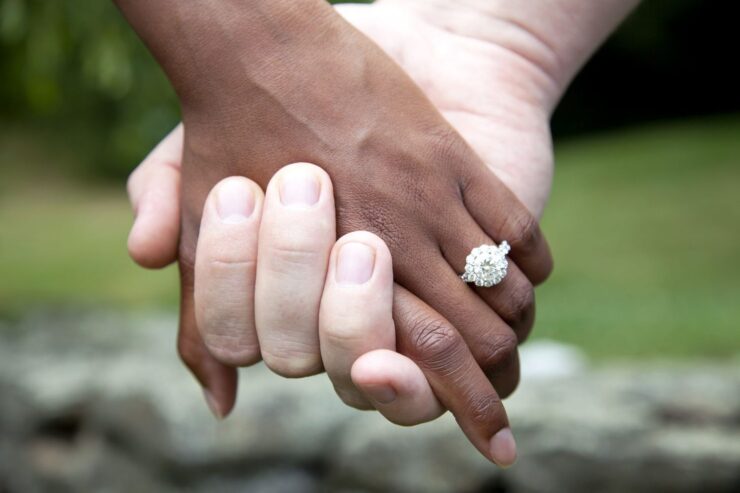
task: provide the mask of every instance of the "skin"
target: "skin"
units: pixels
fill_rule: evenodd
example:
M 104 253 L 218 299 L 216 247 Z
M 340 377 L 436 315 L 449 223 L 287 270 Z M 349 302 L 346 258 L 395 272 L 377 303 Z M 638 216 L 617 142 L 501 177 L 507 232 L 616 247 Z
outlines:
M 489 167 L 496 170 L 503 181 L 512 188 L 534 214 L 539 215 L 547 197 L 552 165 L 547 118 L 569 80 L 590 53 L 631 7 L 631 2 L 604 2 L 593 8 L 581 8 L 571 0 L 561 0 L 560 5 L 571 15 L 563 26 L 563 16 L 539 15 L 553 7 L 545 2 L 533 2 L 524 6 L 503 2 L 460 1 L 453 16 L 442 2 L 423 2 L 387 0 L 372 6 L 347 6 L 342 12 L 367 34 L 371 36 L 402 65 L 447 118 L 460 131 Z M 212 355 L 194 343 L 186 347 L 184 358 L 199 378 L 223 390 L 216 396 L 206 384 L 207 394 L 221 408 L 228 408 L 232 375 L 212 359 Z M 145 225 L 158 222 L 150 218 L 135 224 L 130 243 L 133 256 L 146 265 L 159 266 L 171 259 L 172 241 L 165 238 L 158 243 L 145 239 Z M 396 305 L 402 308 L 407 304 L 417 311 L 411 315 L 424 314 L 416 297 L 406 298 L 406 291 L 397 287 Z M 418 338 L 409 346 L 404 345 L 403 316 L 408 314 L 400 309 L 399 348 L 413 356 L 418 348 Z M 436 384 L 436 392 L 445 396 L 444 400 L 459 405 L 461 401 L 450 400 L 449 377 Z M 494 186 L 463 199 L 466 206 L 477 198 L 482 202 L 489 202 Z M 164 166 L 154 171 L 152 166 L 146 176 L 161 175 L 173 181 L 175 166 Z M 425 325 L 450 333 L 449 323 L 435 313 L 434 321 Z M 161 202 L 171 189 L 164 193 L 139 191 L 150 203 Z M 531 325 L 510 318 L 519 338 L 523 338 Z M 473 66 L 479 71 L 478 77 L 454 77 L 449 74 L 467 74 Z M 447 140 L 447 132 L 442 132 L 445 152 L 457 146 Z M 166 213 L 164 222 L 172 229 L 170 210 L 165 206 L 159 210 Z M 482 403 L 481 396 L 468 393 L 461 398 Z M 142 32 L 142 21 L 137 22 L 134 7 L 132 23 Z M 486 414 L 473 412 L 466 415 L 476 421 Z M 484 21 L 497 24 L 497 30 L 484 29 Z M 553 24 L 530 22 L 535 18 L 553 20 Z M 512 382 L 513 371 L 498 372 Z M 456 414 L 465 430 L 465 412 Z M 428 54 L 433 63 L 425 64 L 420 54 Z M 519 259 L 525 273 L 529 274 L 526 260 Z M 422 42 L 429 39 L 434 49 L 428 50 Z M 584 29 L 569 29 L 569 23 L 582 25 Z M 452 343 L 445 349 L 449 355 L 457 347 Z M 183 301 L 185 315 L 190 311 L 186 297 Z M 509 301 L 498 305 L 499 309 L 513 304 Z M 447 54 L 451 63 L 439 63 Z M 339 207 L 340 230 L 344 217 Z M 513 366 L 510 356 L 504 368 Z M 472 210 L 470 215 L 484 223 Z M 393 33 L 392 27 L 406 27 Z M 414 34 L 424 32 L 426 40 Z M 496 309 L 495 300 L 486 299 Z M 189 92 L 186 84 L 180 92 Z M 454 152 L 455 157 L 463 161 L 462 156 Z M 497 376 L 489 367 L 489 376 Z M 469 342 L 472 335 L 464 333 Z
M 201 211 L 209 189 L 225 175 L 247 174 L 263 187 L 285 162 L 311 161 L 328 172 L 336 187 L 337 226 L 340 233 L 361 229 L 378 234 L 391 249 L 397 285 L 394 312 L 400 350 L 421 366 L 441 403 L 453 412 L 470 441 L 490 459 L 493 436 L 509 426 L 500 398 L 483 371 L 515 387 L 517 334 L 492 307 L 517 306 L 511 324 L 526 332 L 532 324 L 532 283 L 545 279 L 551 268 L 550 253 L 533 216 L 485 165 L 400 68 L 375 45 L 322 2 L 254 2 L 253 10 L 229 3 L 185 4 L 171 1 L 151 2 L 120 0 L 118 5 L 161 63 L 180 97 L 185 129 L 182 168 L 182 216 L 178 257 L 182 282 L 179 352 L 207 391 L 210 400 L 228 409 L 233 402 L 236 377 L 232 364 L 249 364 L 256 358 L 245 345 L 221 348 L 232 353 L 226 361 L 204 344 L 197 328 L 193 298 L 193 268 Z M 263 347 L 260 356 L 273 371 L 286 376 L 305 376 L 322 370 L 315 320 L 292 320 L 289 328 L 254 313 L 258 333 L 287 333 L 281 341 L 291 358 L 283 358 L 277 348 Z M 511 272 L 497 290 L 475 292 L 458 280 L 471 246 L 505 239 L 513 246 Z M 277 38 L 270 20 L 281 19 Z M 245 341 L 233 333 L 230 340 Z M 306 300 L 315 307 L 320 300 Z
M 254 354 L 259 354 L 261 341 L 250 315 L 260 308 L 267 313 L 284 314 L 285 284 L 260 285 L 259 280 L 280 271 L 286 262 L 281 256 L 289 249 L 275 246 L 286 241 L 296 242 L 296 228 L 301 229 L 300 247 L 290 254 L 291 281 L 303 285 L 290 301 L 304 300 L 316 294 L 317 288 L 302 283 L 325 279 L 325 285 L 319 291 L 320 305 L 300 312 L 302 316 L 317 316 L 322 360 L 339 396 L 349 405 L 363 409 L 376 409 L 393 422 L 405 425 L 417 424 L 437 418 L 449 406 L 436 398 L 434 387 L 443 387 L 450 380 L 469 383 L 449 391 L 461 402 L 475 398 L 473 390 L 490 384 L 461 339 L 449 339 L 451 355 L 445 352 L 416 353 L 417 338 L 425 334 L 396 331 L 397 320 L 419 329 L 434 323 L 434 331 L 449 331 L 451 327 L 432 309 L 421 313 L 405 311 L 399 300 L 411 296 L 393 282 L 391 255 L 384 242 L 369 232 L 349 233 L 332 246 L 335 211 L 329 196 L 324 193 L 318 204 L 309 208 L 282 205 L 278 186 L 288 172 L 310 167 L 328 194 L 333 188 L 325 172 L 312 165 L 300 164 L 284 168 L 271 180 L 265 201 L 258 185 L 244 178 L 230 178 L 219 183 L 210 194 L 205 204 L 195 263 L 195 315 L 202 338 L 213 353 L 204 354 L 205 362 L 211 362 L 220 347 L 250 347 Z M 168 238 L 159 234 L 168 220 L 170 226 L 177 224 L 177 212 L 157 206 L 177 203 L 177 174 L 182 138 L 182 128 L 178 126 L 147 158 L 130 177 L 128 188 L 132 204 L 138 215 L 130 236 L 129 247 L 133 258 L 166 262 L 166 250 L 176 246 L 176 236 Z M 349 286 L 337 279 L 339 250 L 348 242 L 365 244 L 373 247 L 376 273 L 363 287 Z M 241 196 L 250 196 L 248 219 L 219 214 L 219 189 L 236 180 L 242 183 Z M 501 467 L 511 465 L 516 457 L 516 445 L 509 426 L 503 426 L 491 439 L 485 455 Z M 225 416 L 220 402 L 205 388 L 206 399 L 217 418 Z M 249 340 L 248 344 L 222 344 L 223 338 L 230 340 L 235 336 Z M 318 260 L 328 272 L 312 270 Z M 255 301 L 255 291 L 266 290 L 260 300 Z M 496 403 L 504 420 L 505 412 L 497 397 Z M 276 334 L 267 332 L 262 334 L 268 342 Z M 454 332 L 444 332 L 446 337 L 454 337 Z M 421 322 L 411 317 L 426 316 Z M 416 358 L 403 357 L 404 351 Z M 229 351 L 222 359 L 233 357 Z M 256 251 L 266 252 L 256 258 Z M 240 330 L 230 331 L 235 324 Z
M 409 359 L 396 352 L 395 328 L 392 315 L 393 287 L 392 259 L 388 248 L 381 239 L 369 232 L 352 232 L 335 241 L 335 213 L 330 179 L 322 169 L 308 163 L 296 163 L 283 168 L 271 179 L 265 195 L 257 184 L 244 177 L 230 177 L 219 182 L 209 194 L 204 207 L 195 265 L 195 295 L 196 317 L 200 332 L 207 346 L 212 339 L 231 336 L 228 326 L 249 327 L 247 331 L 239 332 L 254 348 L 273 343 L 274 333 L 258 333 L 252 319 L 255 310 L 286 316 L 284 309 L 286 295 L 292 303 L 317 295 L 321 300 L 319 309 L 312 315 L 318 318 L 322 360 L 338 394 L 358 407 L 379 409 L 389 420 L 401 424 L 414 424 L 432 419 L 444 412 L 421 369 Z M 282 181 L 309 176 L 316 177 L 323 185 L 320 200 L 313 206 L 282 203 L 279 191 Z M 301 294 L 295 295 L 282 285 L 270 283 L 269 277 L 282 274 L 285 265 L 275 264 L 277 245 L 295 240 L 296 229 L 300 231 L 301 253 L 289 266 L 292 281 L 300 286 Z

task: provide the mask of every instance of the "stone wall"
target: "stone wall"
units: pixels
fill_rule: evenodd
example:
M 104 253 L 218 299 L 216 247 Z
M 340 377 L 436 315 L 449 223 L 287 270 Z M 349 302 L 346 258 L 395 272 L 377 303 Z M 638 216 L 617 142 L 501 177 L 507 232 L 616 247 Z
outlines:
M 170 316 L 126 316 L 111 314 L 38 314 L 0 327 L 0 492 L 171 492 L 329 493 L 392 492 L 407 493 L 526 492 L 740 492 L 740 362 L 717 364 L 659 364 L 592 368 L 572 349 L 540 342 L 524 346 L 524 383 L 507 404 L 520 452 L 519 464 L 504 472 L 483 460 L 467 442 L 450 416 L 410 429 L 386 423 L 378 414 L 345 408 L 335 396 L 325 375 L 301 380 L 284 380 L 259 366 L 241 372 L 239 405 L 230 419 L 217 424 L 205 408 L 200 391 L 174 355 L 174 319 Z

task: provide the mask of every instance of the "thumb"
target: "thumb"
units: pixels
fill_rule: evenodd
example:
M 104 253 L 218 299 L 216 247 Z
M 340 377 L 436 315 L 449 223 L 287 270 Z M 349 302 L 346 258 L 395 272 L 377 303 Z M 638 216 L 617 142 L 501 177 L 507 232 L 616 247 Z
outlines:
M 171 263 L 176 259 L 180 220 L 180 184 L 183 128 L 181 123 L 163 140 L 155 148 L 134 171 L 129 178 L 127 186 L 128 196 L 136 217 L 128 238 L 128 248 L 130 256 L 140 265 L 147 268 L 161 268 Z

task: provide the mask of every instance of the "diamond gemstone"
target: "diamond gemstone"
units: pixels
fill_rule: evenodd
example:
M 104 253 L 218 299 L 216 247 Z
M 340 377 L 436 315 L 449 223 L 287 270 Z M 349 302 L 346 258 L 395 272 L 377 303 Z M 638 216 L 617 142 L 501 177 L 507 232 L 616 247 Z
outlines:
M 511 250 L 508 244 L 505 240 L 500 246 L 492 245 L 482 245 L 473 249 L 466 259 L 465 273 L 461 277 L 466 282 L 473 282 L 476 286 L 483 287 L 490 287 L 500 283 L 507 274 L 508 262 L 505 255 Z

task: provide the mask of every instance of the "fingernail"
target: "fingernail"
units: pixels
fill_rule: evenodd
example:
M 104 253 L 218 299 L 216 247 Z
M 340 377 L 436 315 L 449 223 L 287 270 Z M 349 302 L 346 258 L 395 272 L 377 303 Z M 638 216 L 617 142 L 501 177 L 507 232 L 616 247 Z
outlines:
M 337 262 L 336 279 L 338 283 L 355 284 L 362 284 L 368 281 L 372 277 L 375 261 L 375 254 L 374 249 L 362 243 L 348 242 L 341 246 L 338 256 Z
M 378 385 L 376 386 L 367 386 L 363 387 L 364 391 L 367 393 L 371 400 L 381 404 L 390 404 L 395 400 L 397 395 L 395 391 L 391 386 L 387 385 Z
M 220 409 L 218 403 L 213 395 L 208 389 L 204 388 L 203 391 L 206 402 L 209 408 L 212 413 L 219 421 L 223 420 L 224 416 Z
M 510 428 L 507 427 L 500 430 L 491 438 L 490 445 L 490 452 L 493 460 L 499 467 L 509 467 L 515 463 L 517 457 L 516 444 L 513 434 Z
M 254 209 L 254 195 L 250 186 L 241 180 L 228 180 L 219 185 L 217 192 L 216 202 L 218 213 L 222 221 L 228 223 L 239 223 L 245 221 L 252 213 Z
M 280 180 L 280 196 L 282 205 L 311 206 L 317 203 L 319 199 L 320 189 L 320 185 L 315 174 L 308 170 L 300 169 L 294 169 L 284 174 Z

